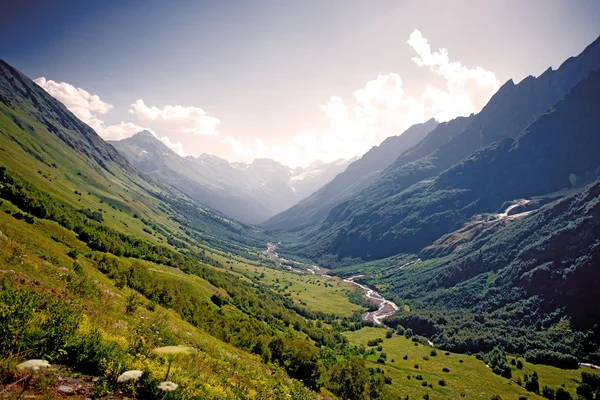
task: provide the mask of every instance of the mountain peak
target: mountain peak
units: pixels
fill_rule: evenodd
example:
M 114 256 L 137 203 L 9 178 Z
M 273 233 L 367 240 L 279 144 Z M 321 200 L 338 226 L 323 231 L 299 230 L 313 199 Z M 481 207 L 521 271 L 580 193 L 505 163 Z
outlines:
M 145 138 L 149 139 L 152 138 L 156 139 L 156 138 L 150 131 L 146 130 L 143 130 L 133 135 L 132 138 Z

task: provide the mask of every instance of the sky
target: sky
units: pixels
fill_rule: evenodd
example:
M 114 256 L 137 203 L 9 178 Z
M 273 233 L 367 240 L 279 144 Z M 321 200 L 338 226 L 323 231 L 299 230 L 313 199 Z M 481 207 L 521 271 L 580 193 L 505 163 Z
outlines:
M 528 75 L 539 75 L 550 66 L 557 69 L 564 60 L 577 54 L 600 35 L 600 2 L 596 0 L 462 1 L 395 1 L 313 0 L 167 1 L 141 0 L 95 2 L 63 0 L 52 1 L 4 0 L 0 20 L 0 58 L 24 72 L 107 140 L 120 140 L 146 128 L 180 155 L 213 154 L 231 161 L 251 162 L 255 158 L 272 158 L 290 167 L 305 166 L 318 159 L 327 162 L 361 155 L 390 136 L 400 134 L 411 125 L 433 117 L 441 121 L 479 111 L 502 84 L 511 78 L 517 83 Z

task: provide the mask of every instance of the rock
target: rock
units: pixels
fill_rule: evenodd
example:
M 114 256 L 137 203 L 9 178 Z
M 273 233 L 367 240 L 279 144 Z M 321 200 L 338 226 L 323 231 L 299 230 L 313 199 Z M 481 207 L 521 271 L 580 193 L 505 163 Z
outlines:
M 72 387 L 65 385 L 59 385 L 57 389 L 58 392 L 64 394 L 70 395 L 75 393 L 75 391 Z

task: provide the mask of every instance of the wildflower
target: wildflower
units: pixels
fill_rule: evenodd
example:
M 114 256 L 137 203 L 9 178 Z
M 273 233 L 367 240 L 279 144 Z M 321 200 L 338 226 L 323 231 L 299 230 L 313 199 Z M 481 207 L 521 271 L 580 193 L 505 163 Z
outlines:
M 159 384 L 158 389 L 159 389 L 166 392 L 167 391 L 175 391 L 178 387 L 178 385 L 177 384 L 170 381 L 164 381 Z
M 50 366 L 49 362 L 45 360 L 36 359 L 32 359 L 24 362 L 17 365 L 17 369 L 21 370 L 22 371 L 28 371 L 31 373 L 35 373 L 39 371 L 40 369 L 45 368 L 49 368 Z
M 130 371 L 126 371 L 123 373 L 117 378 L 117 382 L 125 382 L 131 380 L 137 380 L 142 376 L 143 372 L 139 370 L 128 370 Z

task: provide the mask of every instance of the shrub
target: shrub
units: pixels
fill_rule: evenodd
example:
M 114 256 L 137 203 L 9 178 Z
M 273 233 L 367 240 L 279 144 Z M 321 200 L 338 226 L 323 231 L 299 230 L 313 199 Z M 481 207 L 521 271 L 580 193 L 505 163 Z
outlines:
M 539 380 L 538 376 L 536 372 L 534 372 L 531 376 L 525 375 L 525 389 L 530 392 L 539 393 Z
M 124 365 L 125 353 L 115 344 L 103 341 L 101 333 L 95 329 L 88 334 L 73 337 L 65 346 L 66 353 L 63 357 L 64 361 L 75 369 L 83 373 L 95 375 L 103 375 L 108 372 L 116 373 L 122 368 L 118 367 Z
M 33 358 L 54 359 L 59 356 L 59 351 L 73 336 L 80 321 L 80 313 L 77 309 L 58 299 L 29 291 L 16 291 L 9 287 L 3 286 L 0 291 L 0 338 L 0 358 L 30 350 L 29 356 Z
M 432 349 L 430 353 L 431 356 L 437 356 L 437 353 L 435 349 Z
M 134 313 L 138 308 L 141 304 L 141 301 L 137 293 L 132 293 L 127 297 L 126 302 L 126 313 L 130 315 Z
M 558 388 L 555 393 L 555 400 L 573 400 L 571 394 L 564 389 L 562 388 Z
M 439 383 L 440 386 L 446 386 L 446 382 L 444 380 L 440 380 Z
M 451 371 L 446 367 L 445 366 L 442 370 L 443 372 L 447 372 L 447 373 Z
M 549 388 L 548 386 L 544 386 L 542 389 L 542 393 L 541 393 L 543 397 L 548 399 L 551 400 L 555 400 L 555 393 L 554 389 Z

